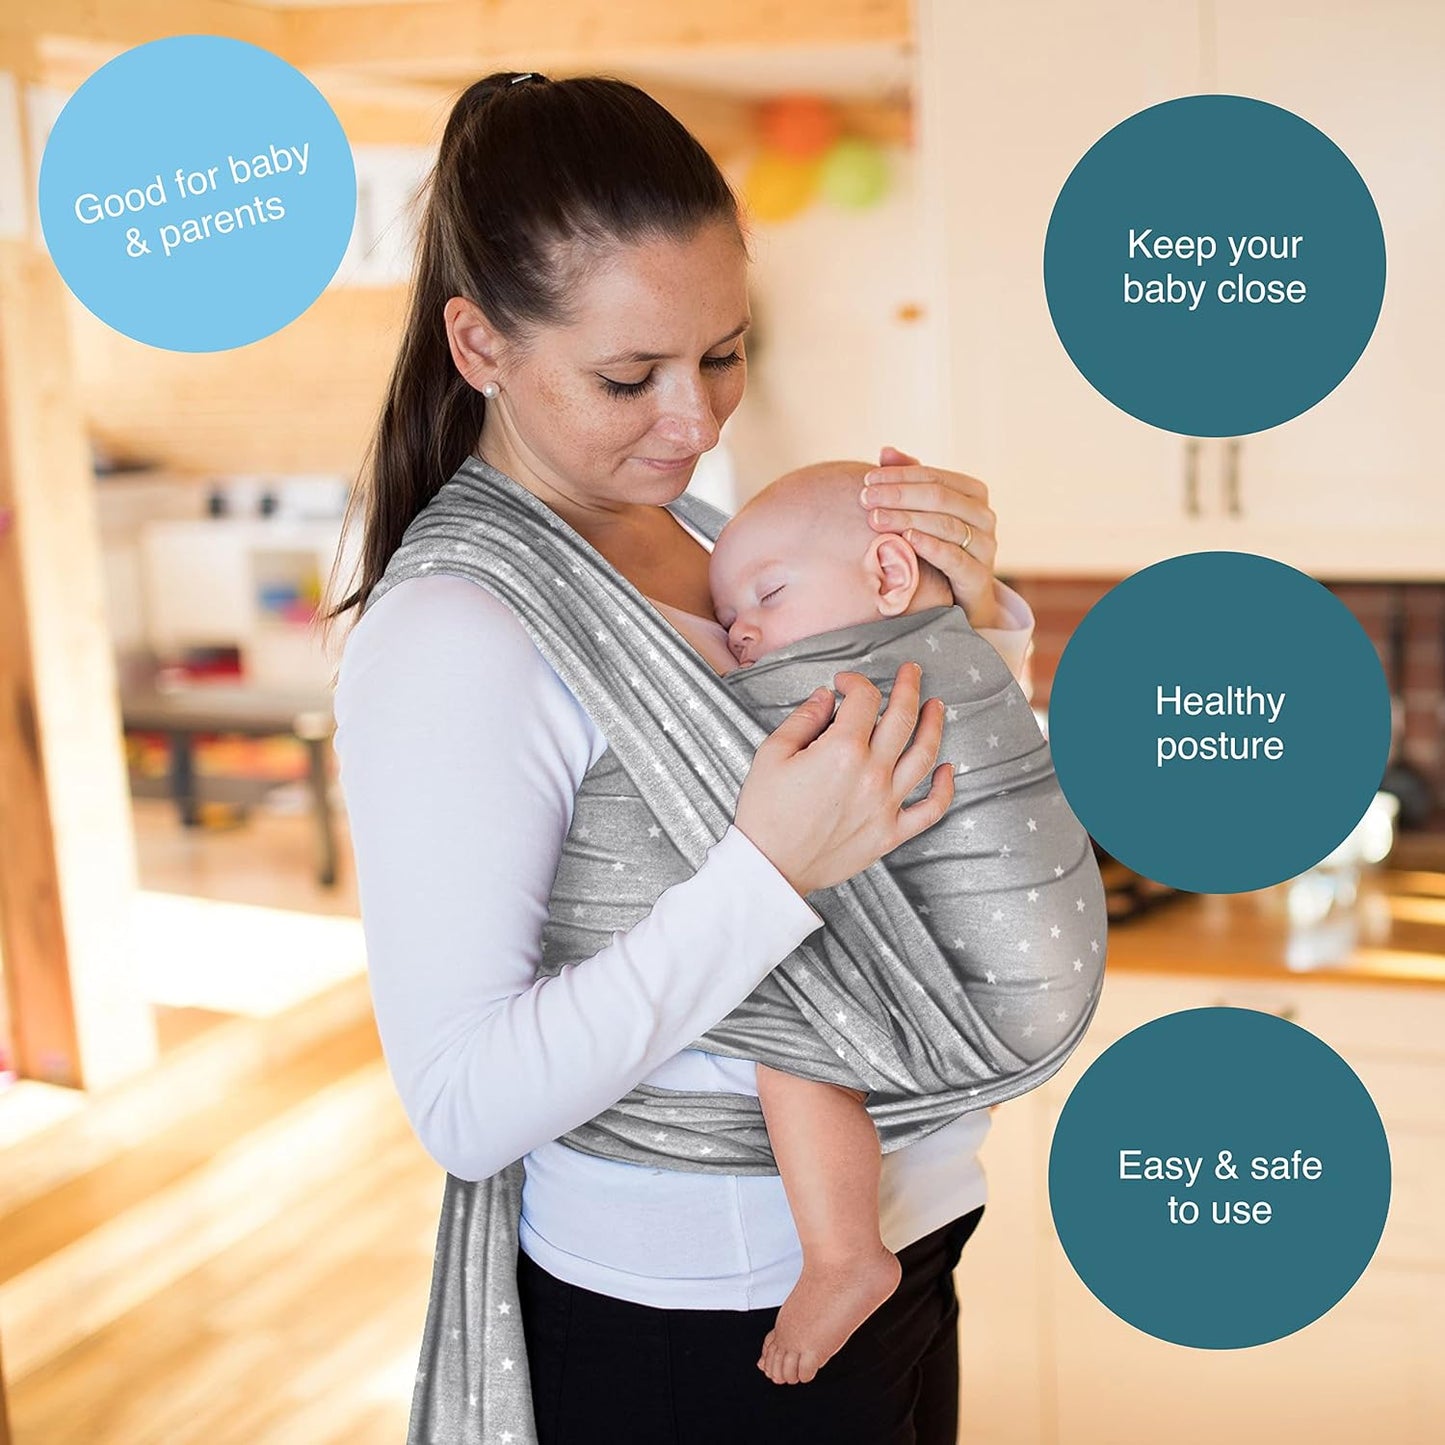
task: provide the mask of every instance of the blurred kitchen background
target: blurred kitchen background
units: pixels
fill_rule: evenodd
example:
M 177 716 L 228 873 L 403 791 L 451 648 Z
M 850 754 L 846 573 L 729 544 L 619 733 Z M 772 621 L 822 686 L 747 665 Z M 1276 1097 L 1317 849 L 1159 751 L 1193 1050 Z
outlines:
M 755 318 L 748 396 L 692 487 L 729 510 L 785 468 L 824 456 L 872 456 L 887 442 L 985 478 L 1000 516 L 1000 571 L 1035 608 L 1034 701 L 1045 723 L 1051 675 L 1071 630 L 1113 582 L 1168 555 L 1225 546 L 1269 553 L 1326 581 L 1377 642 L 1396 698 L 1396 746 L 1376 804 L 1336 855 L 1291 884 L 1238 897 L 1179 896 L 1110 862 L 1109 975 L 1090 1038 L 1050 1084 L 997 1110 L 985 1154 L 993 1202 L 957 1273 L 963 1313 L 962 1440 L 972 1445 L 1188 1445 L 1209 1440 L 1421 1443 L 1445 1438 L 1445 1222 L 1445 664 L 1445 492 L 1437 478 L 1445 105 L 1445 8 L 1425 0 L 811 0 L 787 6 L 454 0 L 318 3 L 8 0 L 0 16 L 0 1155 L 0 1445 L 393 1442 L 404 1434 L 444 1176 L 408 1131 L 374 1036 L 344 812 L 329 744 L 332 669 L 313 622 L 343 539 L 340 522 L 397 342 L 416 219 L 410 206 L 455 93 L 494 68 L 616 73 L 649 88 L 691 126 L 732 175 L 753 211 Z M 1214 1002 L 1271 1009 L 1316 1031 L 1355 1067 L 1378 1103 L 1394 1151 L 1393 1211 L 1376 1259 L 1340 1306 L 1295 1336 L 1251 1351 L 1195 1351 L 1157 1342 L 1112 1317 L 1076 1279 L 1053 1234 L 1045 1185 L 1049 1139 L 1064 1096 L 1092 1057 L 1149 1016 Z M 1078 376 L 1053 334 L 1041 289 L 1041 244 L 1053 199 L 1076 159 L 1110 126 L 1147 105 L 1195 91 L 1242 92 L 1297 110 L 1341 145 L 1372 188 L 1389 245 L 1389 285 L 1375 338 L 1349 378 L 1308 414 L 1258 437 L 1195 441 L 1150 429 L 1111 407 Z M 229 354 L 166 354 L 108 330 L 70 297 L 50 266 L 33 212 L 34 181 L 48 128 L 77 84 L 128 45 L 188 31 L 227 34 L 267 47 L 307 72 L 335 107 L 355 148 L 360 200 L 351 250 L 317 304 L 277 335 Z

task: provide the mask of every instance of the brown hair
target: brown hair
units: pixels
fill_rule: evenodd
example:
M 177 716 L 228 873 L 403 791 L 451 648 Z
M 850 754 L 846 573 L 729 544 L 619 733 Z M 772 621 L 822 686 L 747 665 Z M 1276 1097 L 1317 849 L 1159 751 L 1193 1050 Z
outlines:
M 481 431 L 486 401 L 455 368 L 442 312 L 453 296 L 470 298 L 503 335 L 521 342 L 533 328 L 565 321 L 578 243 L 587 251 L 658 236 L 685 239 L 709 221 L 739 219 L 738 201 L 712 157 L 673 115 L 639 88 L 605 76 L 550 81 L 538 75 L 501 72 L 477 81 L 460 96 L 448 119 L 435 164 L 428 178 L 404 333 L 362 472 L 347 506 L 346 525 L 365 508 L 359 583 L 324 617 L 327 622 L 365 603 L 410 523 L 468 456 Z

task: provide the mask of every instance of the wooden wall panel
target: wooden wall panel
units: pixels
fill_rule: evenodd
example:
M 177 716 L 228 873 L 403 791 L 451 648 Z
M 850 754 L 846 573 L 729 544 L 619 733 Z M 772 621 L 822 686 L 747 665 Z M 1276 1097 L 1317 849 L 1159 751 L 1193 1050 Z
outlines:
M 297 320 L 268 338 L 226 353 L 172 353 L 148 347 L 109 329 L 72 300 L 69 312 L 81 406 L 97 439 L 119 455 L 154 461 L 174 471 L 199 475 L 296 472 L 354 474 L 364 453 L 398 343 L 405 299 L 404 288 L 336 288 L 325 293 Z

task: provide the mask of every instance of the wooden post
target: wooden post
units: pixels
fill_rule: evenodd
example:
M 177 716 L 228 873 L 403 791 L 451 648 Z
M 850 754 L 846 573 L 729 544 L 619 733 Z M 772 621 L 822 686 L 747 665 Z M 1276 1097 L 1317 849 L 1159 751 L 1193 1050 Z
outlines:
M 151 1011 L 138 986 L 130 943 L 130 917 L 136 882 L 135 854 L 113 658 L 104 610 L 103 579 L 91 466 L 71 367 L 63 285 L 50 260 L 26 239 L 0 239 L 0 839 L 0 947 L 19 1074 L 74 1087 L 96 1088 L 139 1071 L 155 1061 L 158 1045 Z M 13 73 L 35 75 L 34 68 L 13 42 L 3 52 Z
M 4 1376 L 3 1354 L 0 1354 L 0 1445 L 11 1445 L 12 1437 L 9 1422 Z

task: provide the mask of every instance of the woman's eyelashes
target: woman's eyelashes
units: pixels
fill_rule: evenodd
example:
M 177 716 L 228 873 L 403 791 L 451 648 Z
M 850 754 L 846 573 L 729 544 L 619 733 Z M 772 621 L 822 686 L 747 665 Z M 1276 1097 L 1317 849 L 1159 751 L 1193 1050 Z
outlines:
M 598 373 L 599 380 L 606 391 L 614 397 L 629 397 L 641 395 L 653 385 L 656 373 L 650 371 L 646 377 L 636 382 L 620 382 Z M 741 363 L 745 358 L 740 350 L 721 357 L 707 356 L 702 358 L 703 368 L 716 371 L 725 371 Z

